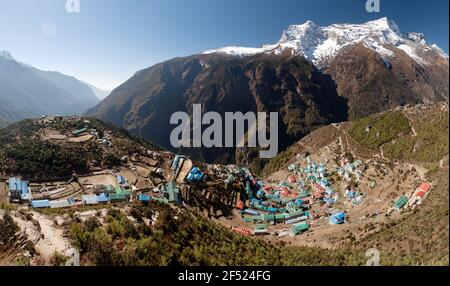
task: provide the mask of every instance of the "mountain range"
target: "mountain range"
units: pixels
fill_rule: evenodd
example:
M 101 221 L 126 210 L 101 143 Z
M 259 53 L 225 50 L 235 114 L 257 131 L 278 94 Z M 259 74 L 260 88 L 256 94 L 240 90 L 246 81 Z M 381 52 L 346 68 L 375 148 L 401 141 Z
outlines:
M 68 115 L 81 114 L 90 108 L 96 105 L 100 100 L 95 94 L 92 87 L 80 81 L 73 77 L 57 72 L 47 71 L 43 71 L 26 64 L 20 62 L 14 59 L 9 52 L 4 51 L 0 53 L 0 126 L 23 119 L 33 117 L 44 115 Z
M 394 22 L 386 18 L 361 24 L 337 24 L 322 28 L 310 21 L 302 25 L 293 25 L 284 31 L 278 43 L 256 48 L 250 48 L 233 46 L 212 50 L 186 57 L 173 59 L 140 71 L 112 92 L 109 96 L 86 114 L 120 126 L 138 135 L 154 140 L 161 146 L 171 150 L 185 153 L 210 162 L 247 164 L 255 159 L 251 151 L 239 149 L 205 149 L 173 150 L 169 141 L 170 133 L 173 128 L 169 123 L 170 115 L 177 111 L 192 112 L 192 104 L 199 103 L 203 105 L 203 112 L 216 111 L 222 114 L 228 111 L 252 111 L 279 112 L 281 151 L 316 129 L 330 123 L 356 119 L 400 106 L 443 101 L 448 101 L 448 56 L 438 47 L 427 43 L 422 33 L 402 33 Z
M 301 25 L 291 25 L 283 33 L 280 40 L 276 43 L 257 48 L 240 47 L 234 46 L 221 48 L 204 52 L 204 54 L 219 53 L 241 56 L 247 56 L 262 53 L 280 54 L 286 51 L 292 54 L 303 56 L 314 63 L 317 67 L 325 67 L 329 66 L 335 57 L 343 50 L 356 44 L 361 44 L 365 47 L 377 53 L 387 60 L 395 57 L 396 49 L 401 50 L 418 63 L 427 64 L 431 64 L 426 53 L 438 54 L 444 58 L 449 58 L 437 45 L 428 45 L 423 34 L 414 32 L 408 33 L 402 33 L 398 25 L 387 17 L 361 24 L 336 24 L 329 26 L 321 27 L 310 20 Z

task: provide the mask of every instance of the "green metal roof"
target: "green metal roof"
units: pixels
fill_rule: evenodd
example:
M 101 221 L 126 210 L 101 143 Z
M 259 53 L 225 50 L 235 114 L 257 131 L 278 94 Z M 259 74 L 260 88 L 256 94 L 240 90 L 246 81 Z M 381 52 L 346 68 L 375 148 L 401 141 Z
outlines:
M 285 214 L 276 214 L 275 217 L 276 220 L 285 219 Z
M 399 199 L 399 200 L 394 203 L 394 207 L 398 209 L 401 209 L 402 208 L 408 203 L 409 199 L 405 196 L 404 196 Z
M 291 227 L 294 229 L 299 232 L 303 232 L 309 230 L 310 227 L 308 223 L 304 222 L 303 223 L 295 224 Z
M 259 230 L 263 229 L 267 229 L 268 225 L 266 224 L 257 224 L 256 226 L 255 224 L 255 229 Z
M 109 199 L 112 201 L 124 201 L 128 199 L 129 195 L 130 194 L 120 193 L 122 194 L 115 193 L 117 194 L 111 194 L 109 195 Z
M 263 215 L 258 215 L 260 216 L 253 216 L 252 219 L 254 222 L 264 221 L 264 219 Z
M 130 192 L 127 190 L 122 189 L 122 188 L 118 186 L 115 188 L 116 194 L 121 194 L 130 195 Z
M 264 214 L 263 217 L 265 221 L 271 221 L 275 220 L 275 215 L 269 214 Z

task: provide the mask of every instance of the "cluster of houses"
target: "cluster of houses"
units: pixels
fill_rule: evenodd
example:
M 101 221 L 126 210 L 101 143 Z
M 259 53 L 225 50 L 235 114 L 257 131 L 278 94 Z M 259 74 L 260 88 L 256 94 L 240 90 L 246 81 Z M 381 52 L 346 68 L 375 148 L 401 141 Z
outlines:
M 354 162 L 350 162 L 345 158 L 341 160 L 341 166 L 336 169 L 337 174 L 343 179 L 348 182 L 352 181 L 353 179 L 357 182 L 360 182 L 363 178 L 363 173 L 362 169 L 364 164 L 361 160 L 357 160 Z
M 87 135 L 91 135 L 86 138 L 86 141 L 90 140 L 93 138 L 97 138 L 97 143 L 106 147 L 112 147 L 112 140 L 110 134 L 107 130 L 101 137 L 97 129 L 90 129 L 87 127 L 91 121 L 84 119 L 77 116 L 66 117 L 64 118 L 58 115 L 56 116 L 42 116 L 39 121 L 41 124 L 50 125 L 56 121 L 65 120 L 73 122 L 81 122 L 85 124 L 85 127 L 78 129 L 66 134 L 70 138 L 69 141 L 72 142 L 79 142 L 70 140 L 78 138 Z
M 80 206 L 104 204 L 118 202 L 128 202 L 133 200 L 137 200 L 143 202 L 156 201 L 168 204 L 168 203 L 181 204 L 183 203 L 181 191 L 176 181 L 172 180 L 146 193 L 138 191 L 136 187 L 128 182 L 125 177 L 121 175 L 117 175 L 115 185 L 93 185 L 91 194 L 70 193 L 65 190 L 65 187 L 58 188 L 54 191 L 41 192 L 36 191 L 36 198 L 33 198 L 29 182 L 23 181 L 18 178 L 12 178 L 8 179 L 9 197 L 11 203 L 15 203 L 28 204 L 35 209 L 50 208 L 67 208 Z M 172 163 L 172 167 L 174 174 L 174 178 L 180 177 L 182 183 L 198 183 L 206 180 L 207 176 L 198 167 L 192 166 L 192 162 L 183 156 L 176 156 Z M 80 129 L 74 133 L 74 136 L 85 133 L 87 129 Z M 59 193 L 68 195 L 57 196 Z
M 79 198 L 75 193 L 74 195 L 63 188 L 57 188 L 56 191 L 38 192 L 33 195 L 30 187 L 29 182 L 23 181 L 17 178 L 13 177 L 8 180 L 9 197 L 10 203 L 30 204 L 34 209 L 50 208 L 54 209 L 59 208 L 67 208 L 76 206 L 91 205 L 114 202 L 129 201 L 131 197 L 130 186 L 123 176 L 117 176 L 117 186 L 107 185 L 98 185 L 94 187 L 94 194 L 82 195 Z M 56 197 L 67 197 L 63 199 L 51 199 L 56 195 L 62 193 Z M 42 190 L 46 189 L 44 186 Z
M 172 172 L 170 181 L 165 184 L 160 185 L 160 187 L 155 189 L 149 194 L 140 193 L 138 196 L 138 200 L 142 202 L 156 201 L 167 204 L 171 203 L 179 205 L 183 204 L 182 193 L 178 184 L 185 183 L 193 184 L 206 181 L 207 177 L 205 173 L 201 171 L 199 167 L 194 166 L 191 160 L 184 156 L 180 155 L 176 155 L 171 164 L 170 168 Z
M 104 204 L 114 202 L 124 202 L 129 201 L 131 197 L 131 193 L 129 189 L 129 185 L 127 181 L 121 176 L 117 176 L 117 186 L 109 185 L 98 185 L 94 186 L 94 194 L 87 194 L 83 195 L 79 198 L 71 198 L 59 200 L 51 200 L 47 199 L 41 200 L 35 200 L 31 201 L 32 208 L 66 208 L 79 206 L 92 205 Z
M 80 137 L 86 135 L 91 135 L 92 139 L 93 137 L 97 138 L 96 140 L 97 144 L 107 147 L 112 147 L 113 145 L 110 133 L 108 132 L 104 132 L 101 137 L 100 134 L 96 129 L 89 129 L 86 127 L 76 130 L 71 133 L 72 137 Z M 85 123 L 90 123 L 86 119 Z
M 289 228 L 273 233 L 280 238 L 287 236 L 295 237 L 309 230 L 311 226 L 318 217 L 317 213 L 326 207 L 329 209 L 340 200 L 340 193 L 334 190 L 326 164 L 319 164 L 306 157 L 302 168 L 299 162 L 288 167 L 290 174 L 286 181 L 278 184 L 268 183 L 256 179 L 248 169 L 240 167 L 228 168 L 213 166 L 208 166 L 208 170 L 222 178 L 225 188 L 239 189 L 241 193 L 235 206 L 241 213 L 243 221 L 254 225 L 253 230 L 242 227 L 235 227 L 231 230 L 244 235 L 269 235 L 269 226 L 282 225 Z M 179 205 L 183 203 L 182 195 L 179 184 L 195 184 L 203 182 L 207 179 L 207 175 L 199 167 L 193 166 L 193 162 L 184 156 L 176 155 L 171 164 L 172 175 L 166 183 L 162 183 L 156 188 L 142 192 L 128 182 L 124 176 L 116 175 L 116 185 L 93 185 L 93 194 L 83 194 L 79 196 L 68 196 L 62 199 L 53 199 L 37 194 L 34 199 L 28 182 L 13 177 L 8 180 L 9 198 L 11 203 L 26 203 L 37 209 L 48 208 L 67 208 L 79 206 L 105 204 L 117 202 L 128 202 L 136 200 L 144 203 L 154 201 L 166 204 L 170 203 Z M 422 203 L 431 190 L 431 183 L 422 183 L 413 193 L 410 197 L 404 196 L 398 199 L 394 204 L 392 209 L 400 210 L 408 206 L 414 207 Z M 351 163 L 342 159 L 340 167 L 336 169 L 336 173 L 345 181 L 360 181 L 363 177 L 363 162 L 359 160 Z M 334 209 L 319 216 L 319 218 L 327 218 L 331 225 L 345 224 L 347 219 L 347 213 Z M 365 196 L 350 183 L 343 189 L 343 195 L 355 205 L 361 204 Z M 83 134 L 89 130 L 80 129 L 72 135 Z M 376 184 L 371 182 L 370 188 L 374 188 Z
M 130 190 L 130 186 L 124 177 L 119 175 L 117 178 L 117 186 L 107 185 L 100 185 L 94 186 L 94 194 L 86 195 L 82 195 L 82 201 L 84 205 L 92 205 L 105 203 L 120 202 L 125 202 L 130 200 L 132 196 L 132 192 Z
M 308 221 L 310 218 L 309 208 L 315 199 L 307 186 L 308 184 L 303 180 L 297 180 L 297 176 L 291 176 L 288 181 L 275 186 L 266 185 L 263 181 L 257 181 L 247 169 L 243 168 L 233 174 L 226 180 L 226 184 L 230 184 L 231 179 L 237 179 L 245 182 L 245 190 L 235 208 L 241 209 L 241 213 L 245 222 L 256 224 L 252 232 L 255 235 L 263 235 L 268 234 L 268 229 L 269 225 L 285 225 L 290 226 L 289 230 L 279 233 L 278 236 L 282 237 L 287 235 L 296 236 L 310 229 L 310 225 Z M 319 180 L 312 180 L 311 185 L 320 185 Z M 321 169 L 322 175 L 321 180 L 325 178 L 325 170 Z M 311 169 L 304 172 L 312 173 Z M 249 207 L 245 207 L 247 200 Z M 321 181 L 325 184 L 325 179 Z M 315 171 L 318 171 L 318 166 Z
M 175 182 L 169 182 L 153 191 L 151 195 L 147 194 L 140 193 L 138 196 L 138 200 L 142 202 L 146 202 L 155 201 L 160 202 L 166 204 L 172 203 L 177 205 L 181 205 L 183 203 L 181 191 L 179 187 L 177 186 Z
M 347 223 L 347 213 L 330 207 L 339 201 L 341 194 L 333 190 L 326 165 L 313 162 L 306 156 L 306 166 L 302 168 L 297 164 L 289 165 L 288 170 L 291 174 L 286 181 L 276 186 L 267 185 L 261 181 L 256 181 L 249 172 L 245 172 L 246 187 L 243 200 L 237 202 L 236 208 L 240 209 L 244 222 L 256 224 L 252 232 L 254 235 L 267 234 L 269 225 L 291 225 L 290 230 L 275 232 L 280 238 L 288 235 L 295 236 L 308 230 L 317 217 L 315 214 L 327 207 L 331 210 L 322 214 L 328 218 L 330 225 L 339 225 Z M 354 187 L 353 181 L 359 182 L 363 179 L 364 163 L 360 160 L 350 162 L 344 159 L 336 172 L 343 180 L 349 182 L 342 193 L 348 201 L 355 205 L 360 205 L 366 196 Z M 412 193 L 410 197 L 404 196 L 400 198 L 394 203 L 393 208 L 398 210 L 408 207 L 415 207 L 421 204 L 429 193 L 432 187 L 430 183 L 424 182 Z M 373 190 L 376 186 L 376 181 L 369 181 L 369 187 Z M 233 175 L 224 182 L 229 185 L 235 177 Z M 247 209 L 245 199 L 249 201 Z
M 311 223 L 315 218 L 315 205 L 321 209 L 325 206 L 331 207 L 339 201 L 340 194 L 333 189 L 326 164 L 319 164 L 306 157 L 306 166 L 301 168 L 299 163 L 289 165 L 288 170 L 291 174 L 286 181 L 276 185 L 267 185 L 261 181 L 255 181 L 250 172 L 245 172 L 246 187 L 243 199 L 237 203 L 236 208 L 240 209 L 244 222 L 255 224 L 253 235 L 267 234 L 267 226 L 272 225 L 286 225 L 291 227 L 287 230 L 275 232 L 280 238 L 288 235 L 296 236 L 309 230 Z M 353 177 L 357 180 L 362 179 L 362 161 L 349 162 L 343 161 L 338 173 L 351 181 Z M 329 224 L 338 225 L 346 223 L 347 213 L 337 210 L 328 214 Z M 360 204 L 365 197 L 349 185 L 345 192 L 346 197 L 355 204 Z M 229 185 L 237 175 L 232 175 L 224 183 Z

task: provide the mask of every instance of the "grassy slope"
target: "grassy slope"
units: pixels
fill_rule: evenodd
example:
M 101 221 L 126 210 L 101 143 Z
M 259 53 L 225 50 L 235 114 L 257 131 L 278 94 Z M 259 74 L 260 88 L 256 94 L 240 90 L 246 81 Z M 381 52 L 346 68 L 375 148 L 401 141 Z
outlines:
M 125 215 L 117 211 L 110 210 L 107 217 L 107 225 L 102 227 L 93 218 L 84 223 L 74 222 L 70 228 L 69 235 L 77 247 L 81 250 L 83 264 L 102 265 L 128 265 L 151 266 L 178 265 L 196 266 L 209 265 L 232 266 L 297 265 L 360 265 L 365 263 L 363 253 L 340 250 L 332 251 L 315 248 L 299 247 L 288 247 L 270 244 L 258 239 L 245 237 L 231 232 L 225 228 L 197 215 L 186 212 L 178 212 L 170 208 L 151 204 L 147 206 L 141 205 L 135 205 L 131 212 L 138 222 L 134 224 L 129 221 Z M 143 222 L 142 218 L 149 218 L 155 211 L 159 212 L 158 222 L 154 228 L 150 228 Z
M 437 113 L 433 113 L 421 119 L 414 120 L 412 124 L 413 124 L 418 136 L 410 135 L 399 139 L 395 142 L 386 144 L 383 148 L 386 156 L 394 159 L 424 162 L 436 162 L 442 159 L 442 157 L 448 154 L 449 146 L 449 123 L 448 114 Z
M 409 120 L 399 112 L 374 116 L 355 122 L 352 127 L 351 136 L 362 145 L 374 149 L 382 146 L 386 157 L 393 159 L 415 162 L 426 164 L 430 169 L 427 178 L 434 183 L 434 188 L 424 204 L 400 220 L 384 225 L 380 231 L 355 243 L 352 247 L 363 249 L 366 247 L 376 245 L 382 252 L 382 264 L 389 265 L 415 265 L 419 264 L 432 265 L 449 265 L 449 186 L 448 182 L 449 178 L 448 161 L 446 166 L 439 167 L 438 161 L 448 156 L 449 149 L 448 140 L 448 113 L 435 110 L 428 110 L 427 112 L 411 115 Z M 371 134 L 364 136 L 364 130 L 368 124 L 373 124 L 373 130 L 381 131 L 381 135 L 378 140 Z
M 401 134 L 408 134 L 412 131 L 409 125 L 408 119 L 403 116 L 401 112 L 388 112 L 381 115 L 379 114 L 364 118 L 355 122 L 354 123 L 350 131 L 350 135 L 364 147 L 371 149 L 377 148 L 386 143 L 391 141 L 396 138 Z M 366 132 L 367 126 L 371 126 L 370 132 Z

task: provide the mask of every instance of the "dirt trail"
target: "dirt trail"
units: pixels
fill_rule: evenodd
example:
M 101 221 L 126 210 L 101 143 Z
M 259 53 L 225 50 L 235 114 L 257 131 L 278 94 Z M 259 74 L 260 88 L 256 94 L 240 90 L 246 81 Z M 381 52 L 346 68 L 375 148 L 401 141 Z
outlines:
M 341 132 L 345 137 L 346 145 L 344 149 L 344 146 L 342 136 L 339 137 L 339 144 L 341 148 L 342 152 L 341 157 L 343 157 L 346 152 L 347 151 L 348 151 L 352 154 L 355 154 L 354 149 L 353 151 L 350 143 L 349 140 L 350 135 L 342 128 L 341 129 L 341 125 L 332 125 Z
M 62 253 L 71 248 L 69 241 L 63 236 L 63 230 L 56 227 L 52 221 L 39 214 L 35 213 L 34 216 L 36 220 L 38 220 L 41 227 L 41 233 L 43 236 L 36 245 L 36 248 L 44 259 L 47 261 L 53 256 L 55 252 Z
M 33 219 L 39 222 L 40 229 L 36 226 L 30 221 L 26 221 L 16 216 L 13 218 L 25 232 L 28 236 L 29 240 L 35 243 L 35 248 L 39 255 L 42 260 L 47 264 L 49 263 L 55 252 L 63 254 L 68 250 L 72 248 L 69 241 L 64 236 L 63 230 L 59 228 L 55 225 L 53 221 L 40 214 L 36 212 L 31 212 Z
M 410 123 L 411 129 L 413 133 L 413 137 L 417 137 L 418 134 L 413 125 Z
M 446 156 L 440 160 L 439 164 L 439 168 L 441 169 L 445 169 L 443 168 L 448 167 L 449 157 L 448 155 Z

